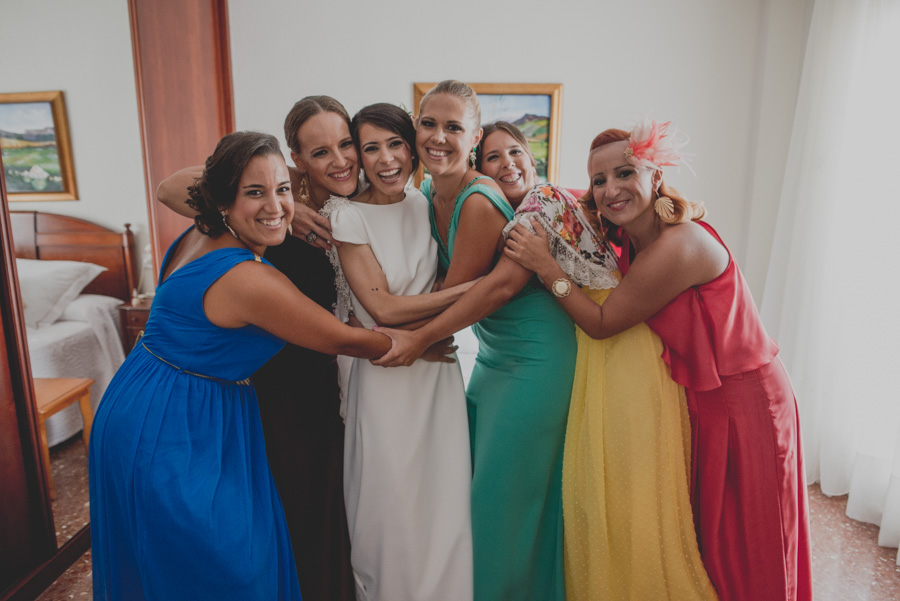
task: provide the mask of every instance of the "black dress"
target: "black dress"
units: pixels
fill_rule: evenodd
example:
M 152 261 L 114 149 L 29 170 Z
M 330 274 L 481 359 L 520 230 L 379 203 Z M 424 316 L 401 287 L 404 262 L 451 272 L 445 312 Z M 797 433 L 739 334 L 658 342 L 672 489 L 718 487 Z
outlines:
M 269 463 L 282 501 L 292 541 L 303 601 L 354 601 L 354 588 L 350 563 L 350 547 L 343 496 L 342 468 L 344 427 L 339 412 L 339 389 L 335 357 L 289 344 L 254 374 L 253 381 L 257 392 Z M 264 257 L 290 279 L 304 294 L 331 312 L 336 299 L 333 270 L 324 253 L 289 235 L 283 244 L 268 249 Z

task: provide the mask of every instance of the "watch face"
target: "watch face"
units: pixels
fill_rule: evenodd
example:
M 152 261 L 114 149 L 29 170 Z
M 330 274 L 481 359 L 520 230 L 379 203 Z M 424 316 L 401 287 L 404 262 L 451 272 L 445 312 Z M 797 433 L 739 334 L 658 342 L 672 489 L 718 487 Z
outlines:
M 552 290 L 555 295 L 559 297 L 566 296 L 570 291 L 571 283 L 567 280 L 561 279 L 554 282 L 552 286 Z

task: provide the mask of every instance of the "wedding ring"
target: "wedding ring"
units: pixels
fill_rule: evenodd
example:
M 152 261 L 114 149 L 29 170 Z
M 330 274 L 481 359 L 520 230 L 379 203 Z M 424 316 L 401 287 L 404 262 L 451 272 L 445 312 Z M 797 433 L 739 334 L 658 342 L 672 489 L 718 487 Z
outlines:
M 307 242 L 311 244 L 315 242 L 318 238 L 318 236 L 315 231 L 310 231 L 306 236 L 305 238 Z

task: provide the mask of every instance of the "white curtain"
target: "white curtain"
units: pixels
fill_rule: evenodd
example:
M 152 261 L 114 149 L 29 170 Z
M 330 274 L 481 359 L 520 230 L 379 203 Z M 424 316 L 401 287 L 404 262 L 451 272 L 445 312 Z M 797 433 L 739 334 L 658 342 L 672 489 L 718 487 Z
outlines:
M 825 495 L 849 494 L 848 517 L 880 525 L 879 545 L 897 547 L 900 542 L 900 0 L 815 0 L 772 252 L 761 308 L 764 320 L 781 348 L 781 355 L 793 380 L 800 408 L 807 477 L 810 482 L 819 481 Z

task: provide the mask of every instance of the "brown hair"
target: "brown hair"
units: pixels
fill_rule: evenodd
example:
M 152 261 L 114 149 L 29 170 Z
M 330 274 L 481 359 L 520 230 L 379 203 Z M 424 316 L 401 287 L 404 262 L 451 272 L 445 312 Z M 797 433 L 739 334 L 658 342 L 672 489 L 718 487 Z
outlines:
M 402 109 L 389 103 L 377 103 L 365 107 L 356 113 L 352 120 L 351 133 L 357 152 L 361 153 L 359 134 L 359 128 L 364 124 L 369 124 L 377 128 L 389 131 L 398 135 L 404 140 L 410 149 L 413 173 L 418 167 L 419 159 L 416 153 L 415 139 L 416 135 L 414 126 L 410 115 Z
M 666 184 L 660 171 L 660 184 L 656 191 L 657 197 L 665 196 L 673 200 L 674 216 L 669 219 L 658 216 L 664 222 L 674 224 L 692 220 L 696 221 L 702 219 L 705 215 L 705 209 L 702 204 L 686 200 L 676 189 Z M 610 240 L 617 245 L 621 244 L 621 235 L 617 226 L 598 214 L 596 204 L 593 197 L 593 178 L 591 177 L 587 192 L 579 199 L 591 223 Z M 611 143 L 629 140 L 630 133 L 620 129 L 607 129 L 596 136 L 593 140 L 590 147 L 591 152 L 597 148 Z
M 206 161 L 202 176 L 188 189 L 189 197 L 187 204 L 199 213 L 194 218 L 197 229 L 202 233 L 214 238 L 226 231 L 221 211 L 232 206 L 236 200 L 238 184 L 245 168 L 254 157 L 276 154 L 282 156 L 277 138 L 268 134 L 249 131 L 229 133 L 219 141 L 213 153 Z
M 294 153 L 300 154 L 300 145 L 296 135 L 300 128 L 307 120 L 316 115 L 325 112 L 332 112 L 342 117 L 346 122 L 349 130 L 351 123 L 351 118 L 342 104 L 332 97 L 323 95 L 308 96 L 296 102 L 285 118 L 284 129 L 286 143 Z
M 482 162 L 484 153 L 483 146 L 489 135 L 498 131 L 503 131 L 510 135 L 525 151 L 531 159 L 532 166 L 536 166 L 536 161 L 525 136 L 519 128 L 509 122 L 503 121 L 496 121 L 483 126 L 483 135 L 476 149 L 476 158 L 475 169 L 481 171 Z
M 476 131 L 481 125 L 481 110 L 477 95 L 470 86 L 457 80 L 445 80 L 440 82 L 428 91 L 423 97 L 420 102 L 419 109 L 419 116 L 421 117 L 422 111 L 427 101 L 434 96 L 441 94 L 446 94 L 454 96 L 464 101 L 466 106 L 467 112 L 474 122 Z

